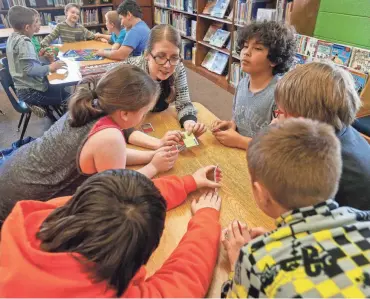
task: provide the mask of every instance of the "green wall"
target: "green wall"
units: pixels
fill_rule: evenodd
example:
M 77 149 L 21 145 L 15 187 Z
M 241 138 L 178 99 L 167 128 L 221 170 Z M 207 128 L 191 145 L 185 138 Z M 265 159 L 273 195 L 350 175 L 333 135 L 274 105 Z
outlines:
M 321 0 L 315 28 L 314 36 L 321 39 L 348 45 L 351 45 L 363 48 L 370 49 L 370 0 Z

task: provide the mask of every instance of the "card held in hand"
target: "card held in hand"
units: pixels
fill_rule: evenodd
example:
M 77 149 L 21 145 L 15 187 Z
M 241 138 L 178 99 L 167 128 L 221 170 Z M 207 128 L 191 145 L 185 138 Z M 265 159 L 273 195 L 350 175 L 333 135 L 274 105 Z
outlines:
M 186 147 L 187 148 L 193 147 L 195 146 L 199 146 L 199 143 L 193 133 L 189 135 L 188 134 L 187 132 L 184 132 L 184 136 L 183 140 Z
M 150 124 L 152 123 L 146 123 L 142 125 L 141 124 L 141 128 L 144 133 L 149 133 L 154 131 L 154 129 L 152 125 Z

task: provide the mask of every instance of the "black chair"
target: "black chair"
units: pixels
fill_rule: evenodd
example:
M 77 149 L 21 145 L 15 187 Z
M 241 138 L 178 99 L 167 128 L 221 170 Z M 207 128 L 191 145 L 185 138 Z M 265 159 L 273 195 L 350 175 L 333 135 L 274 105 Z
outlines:
M 11 76 L 7 68 L 5 67 L 0 70 L 0 80 L 3 87 L 13 107 L 17 112 L 21 114 L 20 120 L 18 124 L 18 133 L 22 123 L 25 116 L 25 119 L 22 130 L 19 142 L 23 139 L 25 133 L 32 113 L 28 106 L 27 107 L 26 103 L 19 99 L 17 100 L 14 95 L 16 94 L 14 84 Z

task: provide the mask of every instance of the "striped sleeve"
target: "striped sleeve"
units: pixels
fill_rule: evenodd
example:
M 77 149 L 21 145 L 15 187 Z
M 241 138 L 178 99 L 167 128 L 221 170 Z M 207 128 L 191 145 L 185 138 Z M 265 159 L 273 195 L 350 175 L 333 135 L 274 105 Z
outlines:
M 84 30 L 84 35 L 86 40 L 93 40 L 95 36 L 95 34 L 91 31 L 90 31 L 84 27 L 83 26 Z
M 50 45 L 50 43 L 56 39 L 60 36 L 60 25 L 58 24 L 51 33 L 44 38 L 40 43 L 41 47 L 46 47 Z

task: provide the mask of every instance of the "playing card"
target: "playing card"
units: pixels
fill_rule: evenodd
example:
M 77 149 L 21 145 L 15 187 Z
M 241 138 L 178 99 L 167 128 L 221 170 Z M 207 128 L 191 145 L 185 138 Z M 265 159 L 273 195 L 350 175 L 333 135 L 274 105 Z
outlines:
M 217 172 L 219 167 L 217 164 L 214 170 L 214 182 L 218 183 L 217 182 Z
M 148 123 L 141 125 L 141 128 L 144 133 L 149 133 L 154 131 L 154 129 L 152 125 L 150 124 L 152 123 Z
M 198 146 L 199 144 L 199 143 L 193 133 L 189 135 L 188 134 L 187 132 L 184 132 L 184 136 L 183 141 L 186 147 L 186 148 L 195 147 L 193 146 Z

